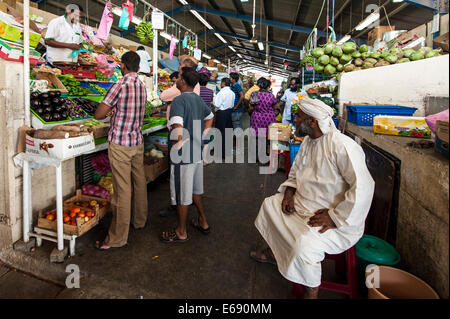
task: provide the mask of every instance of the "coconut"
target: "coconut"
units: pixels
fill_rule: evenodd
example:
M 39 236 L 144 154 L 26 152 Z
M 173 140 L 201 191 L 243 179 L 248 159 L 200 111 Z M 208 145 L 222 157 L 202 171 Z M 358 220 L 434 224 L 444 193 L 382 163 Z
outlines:
M 346 64 L 352 60 L 352 58 L 350 54 L 343 54 L 340 59 L 340 63 L 345 65 Z
M 342 49 L 345 54 L 351 54 L 356 51 L 357 47 L 355 43 L 353 42 L 347 42 L 343 44 Z
M 340 63 L 338 58 L 337 58 L 333 56 L 330 58 L 330 63 L 331 65 L 336 66 Z
M 318 62 L 324 66 L 328 65 L 330 62 L 330 57 L 327 55 L 322 55 L 318 60 Z
M 362 66 L 364 62 L 362 59 L 358 58 L 353 61 L 353 62 L 355 65 L 356 66 Z
M 356 51 L 352 53 L 352 57 L 356 59 L 361 57 L 361 53 L 358 51 Z
M 314 70 L 319 73 L 322 73 L 324 70 L 324 66 L 319 63 L 316 63 L 314 67 Z
M 332 43 L 327 43 L 324 47 L 324 52 L 325 54 L 330 55 L 335 47 L 336 45 Z
M 365 44 L 359 47 L 359 52 L 361 53 L 365 53 L 369 51 L 369 47 Z
M 381 60 L 382 59 L 385 59 L 389 54 L 389 52 L 387 51 L 382 51 L 380 55 Z
M 403 63 L 410 62 L 410 59 L 408 58 L 403 58 L 399 60 L 398 63 Z
M 412 49 L 408 49 L 404 51 L 404 58 L 410 58 L 413 53 L 415 53 L 415 50 Z
M 398 57 L 394 54 L 391 54 L 386 57 L 386 61 L 387 61 L 392 64 L 396 63 L 398 61 Z
M 325 67 L 324 72 L 325 75 L 330 75 L 336 73 L 336 68 L 330 64 L 329 64 Z
M 345 72 L 351 72 L 355 70 L 355 65 L 351 64 L 349 64 L 345 66 L 344 69 Z
M 425 58 L 425 55 L 421 52 L 413 52 L 415 53 L 411 54 L 410 59 L 411 61 L 415 61 L 420 60 Z
M 343 51 L 341 47 L 338 46 L 334 48 L 332 52 L 332 55 L 335 57 L 339 58 L 343 55 Z
M 364 62 L 365 63 L 369 63 L 373 65 L 374 65 L 378 62 L 377 59 L 371 58 L 367 58 L 369 59 L 365 59 Z
M 373 66 L 375 65 L 369 62 L 364 62 L 363 66 L 362 67 L 363 69 L 367 69 L 375 67 Z
M 419 52 L 423 53 L 424 56 L 426 56 L 426 54 L 427 54 L 434 49 L 430 48 L 431 47 L 424 47 L 420 49 L 419 48 Z
M 369 58 L 369 53 L 367 52 L 363 52 L 361 55 L 361 59 L 365 60 L 365 59 Z
M 375 67 L 387 66 L 391 64 L 390 63 L 384 60 L 381 60 L 375 64 Z
M 316 59 L 322 57 L 320 56 L 324 55 L 324 50 L 321 48 L 314 48 L 316 49 L 312 50 L 312 54 Z
M 375 59 L 379 59 L 381 55 L 381 53 L 377 52 L 373 52 L 369 54 L 369 57 Z
M 425 58 L 428 58 L 440 56 L 439 52 L 436 50 L 431 50 L 433 51 L 429 51 L 425 56 Z
M 362 70 L 362 67 L 357 67 L 353 70 L 356 71 Z
M 336 69 L 338 72 L 342 72 L 344 69 L 344 65 L 342 64 L 338 64 L 336 67 Z

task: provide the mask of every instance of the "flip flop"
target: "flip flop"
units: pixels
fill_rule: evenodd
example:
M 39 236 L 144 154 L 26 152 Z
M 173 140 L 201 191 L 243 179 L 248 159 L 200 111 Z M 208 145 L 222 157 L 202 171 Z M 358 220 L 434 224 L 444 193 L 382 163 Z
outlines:
M 128 244 L 126 244 L 120 247 L 111 247 L 107 249 L 100 248 L 106 244 L 103 242 L 97 242 L 99 243 L 98 246 L 96 241 L 96 245 L 95 243 L 94 248 L 100 251 L 112 251 L 127 248 L 128 246 Z
M 186 239 L 180 239 L 177 234 L 175 230 L 176 229 L 169 230 L 171 231 L 166 232 L 166 237 L 162 232 L 161 235 L 159 237 L 162 242 L 169 243 L 173 243 L 175 242 L 182 243 L 187 241 L 191 238 L 187 237 Z
M 192 219 L 191 223 L 192 227 L 193 227 L 198 230 L 205 235 L 207 235 L 209 234 L 211 230 L 209 229 L 212 227 L 207 227 L 209 228 L 205 229 L 200 226 L 199 220 L 197 217 L 197 226 L 195 223 L 196 219 L 194 219 L 196 218 Z
M 254 257 L 252 254 L 255 251 L 251 251 L 250 253 L 250 257 L 255 260 L 261 263 L 269 263 L 275 265 L 277 265 L 276 260 L 270 256 L 269 250 L 268 246 L 267 248 L 259 250 L 254 253 L 256 253 Z M 263 255 L 267 258 L 265 259 L 263 259 L 259 256 Z

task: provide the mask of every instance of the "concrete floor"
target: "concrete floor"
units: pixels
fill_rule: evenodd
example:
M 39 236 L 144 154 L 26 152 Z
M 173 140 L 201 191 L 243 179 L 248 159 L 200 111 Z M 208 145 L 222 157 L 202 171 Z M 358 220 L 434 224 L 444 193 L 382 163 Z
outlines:
M 263 199 L 273 194 L 285 178 L 284 172 L 280 171 L 271 176 L 258 174 L 258 164 L 210 164 L 204 171 L 205 188 L 204 205 L 211 231 L 208 237 L 188 226 L 189 241 L 185 243 L 167 244 L 157 239 L 160 233 L 176 225 L 176 215 L 162 218 L 157 215 L 158 211 L 168 206 L 169 196 L 169 184 L 166 173 L 148 186 L 149 224 L 145 229 L 137 231 L 130 228 L 128 249 L 108 252 L 94 250 L 93 245 L 96 240 L 103 240 L 107 232 L 111 219 L 110 213 L 92 230 L 77 239 L 76 256 L 69 258 L 62 264 L 51 264 L 48 257 L 55 244 L 47 241 L 33 252 L 26 253 L 10 252 L 10 262 L 17 261 L 18 268 L 31 272 L 42 280 L 0 266 L 0 298 L 33 298 L 38 297 L 55 298 L 158 298 L 245 299 L 249 298 L 286 299 L 292 298 L 291 293 L 292 284 L 282 277 L 275 266 L 256 262 L 249 258 L 250 250 L 264 246 L 263 240 L 254 226 L 254 222 Z M 67 274 L 65 270 L 68 264 L 78 265 L 82 274 L 80 289 L 63 289 Z M 335 279 L 333 262 L 325 261 L 323 265 L 323 279 Z M 320 291 L 320 298 L 347 298 L 340 294 Z M 188 221 L 196 216 L 195 208 L 191 207 Z

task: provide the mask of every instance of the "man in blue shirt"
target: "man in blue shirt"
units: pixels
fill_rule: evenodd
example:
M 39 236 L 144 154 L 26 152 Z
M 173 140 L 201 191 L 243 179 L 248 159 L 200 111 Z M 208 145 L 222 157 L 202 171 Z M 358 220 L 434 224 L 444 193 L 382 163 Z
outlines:
M 283 96 L 281 97 L 280 101 L 276 106 L 275 108 L 281 108 L 284 102 L 284 104 L 285 104 L 282 123 L 293 123 L 291 111 L 292 100 L 296 99 L 298 94 L 303 94 L 307 95 L 306 91 L 300 89 L 300 79 L 298 78 L 292 78 L 289 83 L 289 88 L 285 91 Z
M 239 128 L 243 129 L 242 128 L 242 122 L 243 106 L 244 94 L 242 88 L 239 84 L 239 74 L 237 73 L 230 73 L 231 89 L 235 94 L 235 99 L 233 111 L 232 116 L 232 121 L 233 127 L 234 129 Z

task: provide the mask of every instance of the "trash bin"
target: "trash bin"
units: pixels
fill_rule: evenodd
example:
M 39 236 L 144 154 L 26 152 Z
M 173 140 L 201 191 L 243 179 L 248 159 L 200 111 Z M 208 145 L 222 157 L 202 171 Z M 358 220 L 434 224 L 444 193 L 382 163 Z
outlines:
M 358 286 L 361 295 L 366 295 L 368 291 L 365 282 L 365 275 L 366 267 L 370 264 L 389 266 L 396 266 L 400 261 L 400 256 L 393 246 L 380 238 L 370 235 L 363 235 L 356 245 L 357 264 L 358 280 Z
M 387 266 L 378 266 L 379 280 L 379 287 L 376 287 L 368 289 L 368 298 L 371 299 L 439 299 L 439 296 L 429 285 L 419 278 L 405 271 L 395 268 Z

